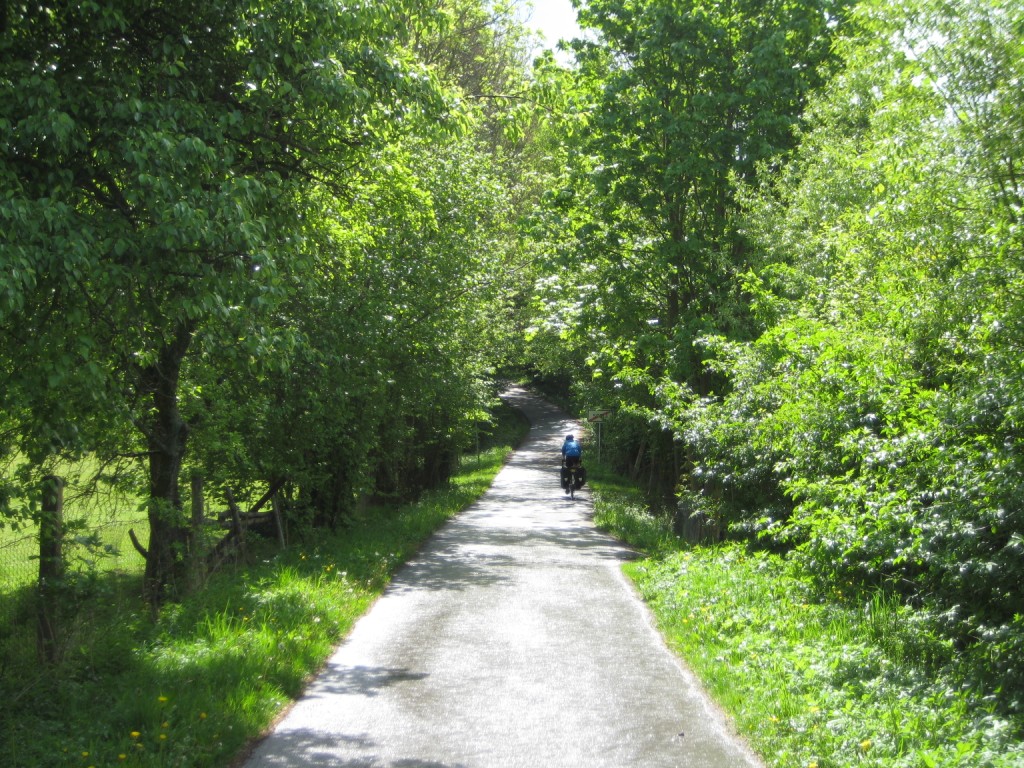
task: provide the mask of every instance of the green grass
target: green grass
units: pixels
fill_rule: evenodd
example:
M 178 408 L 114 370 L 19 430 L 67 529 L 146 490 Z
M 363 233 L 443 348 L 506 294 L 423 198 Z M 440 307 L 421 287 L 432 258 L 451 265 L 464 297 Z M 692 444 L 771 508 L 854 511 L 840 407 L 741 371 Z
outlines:
M 114 574 L 101 576 L 88 612 L 79 615 L 60 664 L 43 669 L 29 659 L 7 659 L 0 683 L 0 751 L 6 765 L 28 768 L 111 766 L 225 766 L 266 729 L 280 710 L 299 693 L 359 617 L 380 594 L 399 565 L 416 552 L 427 535 L 486 491 L 512 446 L 528 429 L 523 419 L 507 416 L 494 446 L 468 459 L 452 484 L 408 506 L 368 510 L 352 527 L 333 535 L 318 531 L 310 540 L 281 552 L 271 542 L 251 550 L 248 564 L 216 573 L 202 590 L 179 604 L 167 605 L 154 621 L 135 600 L 105 601 L 104 594 L 129 594 L 110 580 L 133 578 Z
M 1024 724 L 999 716 L 957 676 L 957 650 L 935 637 L 909 607 L 874 594 L 859 599 L 837 591 L 827 596 L 814 591 L 790 563 L 783 558 L 732 544 L 688 549 L 672 536 L 668 520 L 647 515 L 631 489 L 623 490 L 594 476 L 597 523 L 640 548 L 649 556 L 625 567 L 652 609 L 669 644 L 684 658 L 713 696 L 734 719 L 739 729 L 771 768 L 838 768 L 874 766 L 881 768 L 1007 768 L 1024 766 Z
M 143 560 L 132 546 L 128 537 L 129 527 L 143 535 L 147 525 L 145 512 L 141 511 L 141 497 L 124 489 L 93 481 L 100 468 L 95 459 L 88 458 L 78 462 L 66 464 L 55 470 L 65 481 L 64 500 L 64 528 L 70 557 L 69 568 L 96 568 L 101 571 L 142 572 Z M 38 525 L 25 507 L 14 520 L 0 520 L 0 595 L 34 583 L 37 577 L 38 563 Z
M 610 472 L 595 462 L 587 464 L 588 480 L 593 494 L 595 511 L 594 523 L 644 552 L 653 555 L 678 550 L 679 543 L 671 528 L 670 520 L 664 515 L 652 515 L 641 492 L 627 480 Z

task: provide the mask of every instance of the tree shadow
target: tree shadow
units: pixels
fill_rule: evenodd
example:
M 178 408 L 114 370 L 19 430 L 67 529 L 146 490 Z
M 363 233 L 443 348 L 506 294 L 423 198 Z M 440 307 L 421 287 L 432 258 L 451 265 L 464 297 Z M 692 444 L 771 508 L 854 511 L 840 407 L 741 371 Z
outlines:
M 405 668 L 376 667 L 358 666 L 354 667 L 331 665 L 318 676 L 314 685 L 307 690 L 303 697 L 310 699 L 347 695 L 374 697 L 387 688 L 406 683 L 421 681 L 429 677 L 429 673 L 413 672 Z
M 296 729 L 274 733 L 273 742 L 264 741 L 256 745 L 244 762 L 235 763 L 236 768 L 304 768 L 310 766 L 329 766 L 333 768 L 469 768 L 465 763 L 436 761 L 417 758 L 398 758 L 390 759 L 382 756 L 382 746 L 363 735 L 355 735 L 320 732 L 312 729 Z M 345 747 L 349 753 L 354 749 L 368 754 L 353 757 L 339 757 L 336 749 L 340 746 Z

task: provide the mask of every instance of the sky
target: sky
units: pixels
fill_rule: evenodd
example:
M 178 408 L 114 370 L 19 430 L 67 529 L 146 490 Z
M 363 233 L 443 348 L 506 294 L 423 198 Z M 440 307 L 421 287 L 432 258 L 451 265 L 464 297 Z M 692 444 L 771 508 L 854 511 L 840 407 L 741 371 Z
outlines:
M 530 0 L 533 7 L 526 21 L 526 26 L 534 29 L 542 34 L 545 39 L 545 47 L 554 48 L 560 39 L 569 39 L 580 36 L 580 29 L 576 21 L 576 13 L 569 0 Z M 557 57 L 562 61 L 562 56 L 556 52 Z
M 580 29 L 576 22 L 576 13 L 569 0 L 532 0 L 533 9 L 528 20 L 527 25 L 536 29 L 544 35 L 547 45 L 554 46 L 560 38 L 571 38 L 579 35 Z

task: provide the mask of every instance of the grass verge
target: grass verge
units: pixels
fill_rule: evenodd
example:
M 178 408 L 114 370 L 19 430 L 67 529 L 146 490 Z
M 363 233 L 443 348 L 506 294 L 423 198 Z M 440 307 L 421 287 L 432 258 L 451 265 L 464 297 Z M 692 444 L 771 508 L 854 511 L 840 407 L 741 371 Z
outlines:
M 57 667 L 41 668 L 28 664 L 4 670 L 0 688 L 0 750 L 5 764 L 22 768 L 133 766 L 137 768 L 227 766 L 302 689 L 358 618 L 379 595 L 397 569 L 435 529 L 482 494 L 528 427 L 523 419 L 507 412 L 495 445 L 468 459 L 450 487 L 425 495 L 418 503 L 397 508 L 371 510 L 351 528 L 333 535 L 317 530 L 315 539 L 280 552 L 269 544 L 251 552 L 248 564 L 214 574 L 205 589 L 181 603 L 167 606 L 155 621 L 134 605 L 97 603 Z
M 771 768 L 961 768 L 1021 768 L 1024 764 L 1023 724 L 1000 717 L 955 675 L 956 650 L 931 634 L 908 607 L 875 596 L 860 599 L 837 592 L 827 596 L 814 591 L 790 563 L 779 556 L 750 551 L 737 544 L 687 548 L 673 536 L 667 520 L 649 515 L 632 489 L 593 475 L 597 524 L 636 546 L 648 555 L 624 568 L 649 604 L 668 643 L 681 655 Z

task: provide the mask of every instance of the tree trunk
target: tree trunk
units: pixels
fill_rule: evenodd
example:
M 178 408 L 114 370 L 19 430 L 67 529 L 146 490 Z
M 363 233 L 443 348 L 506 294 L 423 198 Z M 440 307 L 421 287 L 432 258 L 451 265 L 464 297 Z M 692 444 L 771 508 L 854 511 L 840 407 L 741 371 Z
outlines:
M 192 325 L 179 325 L 172 342 L 163 348 L 156 363 L 141 371 L 142 392 L 152 405 L 152 415 L 146 423 L 146 434 L 149 456 L 149 511 L 150 538 L 144 580 L 145 598 L 155 608 L 172 595 L 183 574 L 184 553 L 189 531 L 183 515 L 179 486 L 179 478 L 187 441 L 188 429 L 180 414 L 177 398 L 181 366 L 191 341 Z
M 63 478 L 48 476 L 44 479 L 42 511 L 39 528 L 39 555 L 37 623 L 37 646 L 40 659 L 45 663 L 52 663 L 57 660 L 60 636 L 60 608 L 59 599 L 61 583 L 64 577 L 65 564 L 63 557 Z
M 646 435 L 641 437 L 641 442 L 634 462 L 631 469 L 630 476 L 631 480 L 637 481 L 640 475 L 642 464 L 646 451 L 648 441 Z

